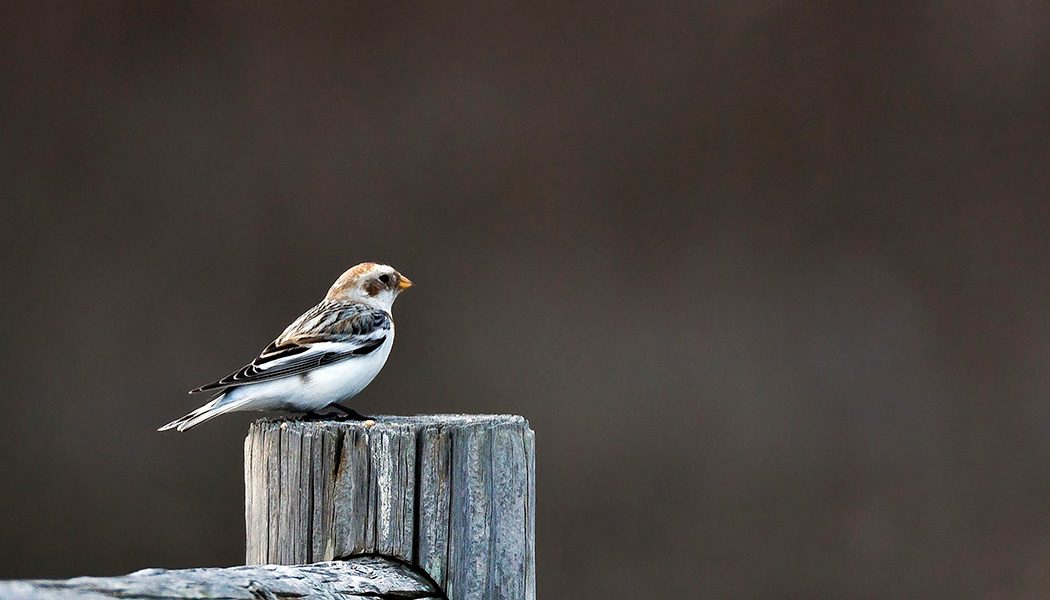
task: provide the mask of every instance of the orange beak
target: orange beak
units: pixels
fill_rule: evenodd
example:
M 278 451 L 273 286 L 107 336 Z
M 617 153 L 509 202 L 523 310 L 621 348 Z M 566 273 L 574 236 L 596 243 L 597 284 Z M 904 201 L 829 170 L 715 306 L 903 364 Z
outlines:
M 398 286 L 399 290 L 404 290 L 412 286 L 413 284 L 407 277 L 401 276 Z

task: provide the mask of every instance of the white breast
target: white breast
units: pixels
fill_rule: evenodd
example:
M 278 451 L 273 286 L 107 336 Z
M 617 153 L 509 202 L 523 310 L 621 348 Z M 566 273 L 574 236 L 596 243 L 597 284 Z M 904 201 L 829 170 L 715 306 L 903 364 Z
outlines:
M 351 398 L 364 389 L 376 376 L 385 364 L 392 347 L 395 332 L 391 329 L 384 343 L 377 349 L 365 356 L 349 358 L 299 375 L 293 375 L 267 382 L 242 386 L 229 392 L 229 401 L 247 400 L 240 410 L 273 410 L 318 411 L 331 404 Z

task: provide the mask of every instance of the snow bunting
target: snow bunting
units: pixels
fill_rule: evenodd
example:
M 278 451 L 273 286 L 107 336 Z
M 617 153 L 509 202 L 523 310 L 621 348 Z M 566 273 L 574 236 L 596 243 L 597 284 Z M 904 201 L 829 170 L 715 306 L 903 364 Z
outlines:
M 213 383 L 191 390 L 191 394 L 209 391 L 219 391 L 212 400 L 192 412 L 161 427 L 158 431 L 173 429 L 183 431 L 222 414 L 235 411 L 278 410 L 312 413 L 329 406 L 339 409 L 350 418 L 365 419 L 362 415 L 337 403 L 355 396 L 366 387 L 380 371 L 389 356 L 394 338 L 394 326 L 391 314 L 392 305 L 399 294 L 413 284 L 390 266 L 367 262 L 348 269 L 332 285 L 323 301 L 299 317 L 250 364 Z

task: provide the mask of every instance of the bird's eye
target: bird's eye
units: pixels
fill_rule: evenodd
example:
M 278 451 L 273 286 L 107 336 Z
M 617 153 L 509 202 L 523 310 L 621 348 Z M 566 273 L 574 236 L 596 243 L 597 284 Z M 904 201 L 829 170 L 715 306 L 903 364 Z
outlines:
M 390 281 L 390 276 L 387 274 L 383 274 L 378 277 L 379 281 L 383 283 L 384 284 L 388 284 Z

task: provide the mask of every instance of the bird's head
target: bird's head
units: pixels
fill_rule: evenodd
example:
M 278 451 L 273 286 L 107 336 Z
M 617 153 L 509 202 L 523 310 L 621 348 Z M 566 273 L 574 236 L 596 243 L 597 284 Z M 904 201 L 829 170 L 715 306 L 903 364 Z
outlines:
M 394 301 L 399 293 L 412 286 L 412 282 L 390 266 L 369 262 L 365 262 L 350 268 L 339 277 L 331 287 L 326 296 L 326 300 L 348 300 L 361 302 L 385 310 L 389 312 Z

